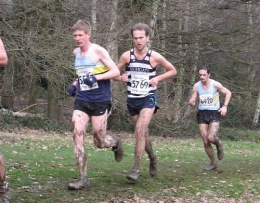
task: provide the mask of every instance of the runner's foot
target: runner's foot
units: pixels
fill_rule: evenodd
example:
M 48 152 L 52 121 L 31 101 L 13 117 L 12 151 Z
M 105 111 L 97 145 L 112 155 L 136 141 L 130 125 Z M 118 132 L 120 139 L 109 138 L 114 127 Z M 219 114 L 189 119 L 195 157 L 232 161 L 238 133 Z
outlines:
M 68 184 L 68 189 L 71 190 L 79 190 L 87 188 L 89 185 L 89 183 L 88 178 L 82 178 L 84 179 L 80 179 L 75 181 Z
M 211 163 L 203 169 L 206 171 L 209 171 L 217 169 L 217 163 L 215 162 L 216 163 Z
M 220 143 L 218 147 L 217 148 L 217 155 L 219 160 L 222 160 L 224 156 L 224 153 L 222 144 Z
M 150 163 L 149 170 L 151 176 L 154 177 L 156 175 L 157 171 L 157 156 L 155 155 L 156 156 L 152 159 L 150 159 Z
M 129 180 L 133 181 L 137 181 L 139 176 L 139 171 L 134 169 L 127 175 L 126 179 L 127 178 Z
M 0 202 L 3 203 L 9 203 L 10 201 L 10 192 L 8 187 L 8 183 L 6 182 L 5 181 L 3 185 L 0 185 Z
M 117 142 L 116 146 L 112 147 L 112 151 L 114 152 L 115 159 L 118 163 L 119 162 L 122 160 L 124 152 L 122 146 L 122 144 L 120 138 L 119 138 L 115 136 L 114 136 L 117 141 Z

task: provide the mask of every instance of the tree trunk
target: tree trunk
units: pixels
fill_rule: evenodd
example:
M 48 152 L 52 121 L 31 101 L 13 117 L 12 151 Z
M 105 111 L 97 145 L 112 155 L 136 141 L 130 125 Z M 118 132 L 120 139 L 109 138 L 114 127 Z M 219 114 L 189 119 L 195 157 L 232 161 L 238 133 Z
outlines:
M 198 64 L 200 52 L 199 50 L 200 46 L 199 41 L 200 39 L 198 35 L 195 35 L 194 38 L 195 39 L 193 56 L 191 72 L 190 77 L 191 75 L 189 82 L 190 80 L 190 85 L 189 96 L 192 95 L 193 87 L 194 84 L 196 79 Z M 198 14 L 197 21 L 197 27 L 199 32 L 201 31 L 200 26 L 201 28 L 202 20 L 202 15 L 200 14 Z M 192 107 L 189 105 L 187 105 L 187 107 L 185 111 L 185 117 L 190 115 L 190 114 L 192 111 Z M 200 0 L 199 5 L 200 9 L 202 8 L 204 3 L 203 0 Z
M 96 38 L 95 36 L 97 32 L 97 0 L 92 0 L 91 3 L 91 21 L 92 35 L 93 37 L 91 38 L 93 42 L 96 42 Z
M 158 7 L 160 0 L 153 0 L 152 4 L 151 13 L 150 25 L 151 31 L 150 37 L 152 40 L 155 36 L 154 32 L 156 23 L 157 23 L 157 19 L 158 11 L 157 13 Z M 148 47 L 151 47 L 152 46 L 152 42 L 151 41 L 148 43 Z
M 117 13 L 118 1 L 120 0 L 113 0 L 112 3 L 111 16 L 112 20 L 109 32 L 110 32 L 108 36 L 110 36 L 108 40 L 108 44 L 107 49 L 110 54 L 111 57 L 113 61 L 116 61 L 118 57 L 118 44 L 116 38 L 117 40 L 117 31 L 116 27 L 117 23 L 117 17 L 118 17 Z
M 59 121 L 61 116 L 61 105 L 59 105 L 58 100 L 56 97 L 57 94 L 56 89 L 50 81 L 48 81 L 48 108 L 47 112 L 48 114 L 48 118 L 52 120 L 56 120 Z
M 61 105 L 59 105 L 59 98 L 62 98 L 61 91 L 59 90 L 63 89 L 62 84 L 61 84 L 54 79 L 52 78 L 55 78 L 55 75 L 48 74 L 48 73 L 52 73 L 53 71 L 60 76 L 63 75 L 63 71 L 59 63 L 50 63 L 52 64 L 47 67 L 51 70 L 47 72 L 48 86 L 47 91 L 49 92 L 47 93 L 48 99 L 48 109 L 47 111 L 49 120 L 50 119 L 59 121 L 61 116 Z M 54 6 L 50 12 L 54 10 L 55 10 L 56 13 L 52 13 L 53 15 L 51 16 L 54 23 L 52 26 L 51 20 L 47 22 L 50 23 L 49 27 L 53 27 L 53 31 L 55 32 L 50 32 L 50 37 L 55 37 L 55 34 L 59 32 L 59 27 L 54 27 L 53 26 L 54 25 L 60 25 L 62 20 L 60 15 L 59 14 L 63 12 L 62 6 L 63 2 L 62 0 L 58 1 L 55 1 Z
M 252 6 L 251 1 L 247 1 L 246 3 L 247 21 L 247 37 L 250 44 L 249 43 L 248 50 L 248 57 L 247 61 L 248 65 L 248 74 L 249 72 L 248 79 L 248 87 L 251 88 L 252 88 L 253 78 L 254 80 L 254 74 L 252 60 L 252 55 L 253 45 L 250 41 L 250 39 L 253 35 L 252 30 L 253 26 L 252 11 L 251 13 Z M 248 99 L 247 101 L 251 102 L 251 91 L 247 91 L 247 95 Z
M 153 39 L 154 35 L 155 26 L 157 22 L 158 11 L 158 7 L 160 0 L 153 0 L 152 4 L 151 13 L 150 25 L 151 29 L 151 36 Z
M 183 92 L 184 79 L 185 65 L 186 64 L 182 63 L 180 64 L 179 65 L 179 69 L 177 77 L 176 92 L 174 100 L 174 122 L 176 122 L 180 119 L 181 115 L 182 98 Z M 179 48 L 178 46 L 180 58 L 181 57 L 183 59 L 185 58 L 187 53 L 186 54 L 187 45 L 183 40 L 183 36 L 179 34 L 178 39 Z M 183 28 L 184 33 L 188 33 L 189 14 L 187 13 L 186 14 L 182 20 L 182 17 L 179 21 L 179 30 L 181 34 Z M 186 8 L 186 12 L 190 12 L 189 11 L 189 2 L 183 2 L 184 3 Z M 182 0 L 180 1 L 181 3 L 182 1 Z
M 2 0 L 0 4 L 1 5 L 0 8 L 0 13 L 10 14 L 13 13 L 13 0 Z
M 29 89 L 28 93 L 29 91 L 28 100 L 28 106 L 32 106 L 29 110 L 30 112 L 34 112 L 36 108 L 37 107 L 33 105 L 35 104 L 36 104 L 36 90 L 37 74 L 34 68 L 32 66 L 30 69 L 31 75 L 30 73 L 31 79 L 29 85 Z M 30 64 L 29 67 L 31 64 L 30 62 Z
M 162 6 L 161 18 L 162 22 L 161 37 L 162 35 L 161 44 L 161 48 L 162 50 L 166 50 L 166 39 L 165 41 L 166 35 L 166 30 L 167 26 L 166 17 L 166 0 L 162 0 L 161 2 Z M 163 82 L 162 87 L 163 94 L 164 100 L 164 101 L 168 101 L 168 99 L 167 97 L 168 93 L 167 82 Z M 158 69 L 158 74 L 161 74 L 165 72 L 165 69 L 160 69 L 159 71 Z M 168 106 L 168 102 L 167 103 L 166 105 Z
M 108 35 L 108 43 L 107 50 L 109 53 L 113 61 L 117 61 L 118 57 L 118 44 L 117 37 L 118 33 L 117 28 L 118 14 L 117 16 L 118 4 L 119 0 L 112 0 L 111 19 L 112 19 Z M 117 94 L 117 97 L 113 97 L 112 100 L 112 104 L 113 110 L 109 112 L 108 126 L 111 126 L 115 120 L 119 118 L 117 116 L 116 114 L 112 114 L 112 111 L 117 112 L 117 104 L 118 100 L 121 100 L 119 94 Z M 116 81 L 111 80 L 111 91 L 119 93 L 122 86 L 122 84 Z
M 247 86 L 249 90 L 245 92 L 247 98 L 246 103 L 247 106 L 252 106 L 252 100 L 253 102 L 252 93 L 253 88 L 254 90 L 254 86 L 253 82 L 255 77 L 256 71 L 255 64 L 254 66 L 253 53 L 254 51 L 253 44 L 252 40 L 251 40 L 254 34 L 253 31 L 253 26 L 254 26 L 252 14 L 252 1 L 247 1 L 246 4 L 247 22 L 247 37 L 249 44 L 248 43 L 247 54 L 247 68 L 248 76 L 247 80 L 248 82 Z M 251 124 L 255 125 L 255 116 Z M 257 106 L 255 112 L 257 112 L 258 111 Z
M 260 93 L 259 91 L 258 96 L 257 103 L 255 112 L 253 121 L 253 125 L 256 126 L 258 125 L 260 114 Z

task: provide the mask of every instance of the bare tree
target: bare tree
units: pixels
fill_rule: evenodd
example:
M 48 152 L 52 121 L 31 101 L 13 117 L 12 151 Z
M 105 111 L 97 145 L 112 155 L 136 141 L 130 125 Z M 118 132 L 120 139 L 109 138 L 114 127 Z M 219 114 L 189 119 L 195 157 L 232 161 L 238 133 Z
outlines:
M 176 122 L 180 119 L 181 115 L 181 111 L 180 111 L 182 104 L 183 89 L 185 69 L 185 63 L 180 63 L 178 69 L 177 83 L 176 86 L 174 102 L 174 113 L 173 118 L 174 116 L 174 121 Z M 189 6 L 189 2 L 184 2 L 181 0 L 179 0 L 180 4 L 183 4 L 186 9 L 183 12 L 183 16 L 179 18 L 179 33 L 182 33 L 182 30 L 184 33 L 188 33 L 189 29 L 189 13 L 188 13 L 190 9 Z M 178 45 L 179 55 L 181 58 L 185 58 L 187 53 L 187 45 L 181 34 L 179 34 L 178 39 Z
M 95 35 L 97 31 L 97 0 L 91 0 L 91 18 L 92 34 L 93 37 L 92 38 L 93 42 L 97 41 L 96 40 Z
M 258 125 L 260 114 L 260 92 L 258 95 L 257 101 L 256 108 L 253 121 L 253 125 L 256 126 Z
M 194 38 L 194 50 L 193 50 L 191 58 L 192 58 L 191 63 L 191 68 L 190 73 L 191 71 L 190 78 L 190 86 L 189 95 L 193 94 L 192 93 L 192 89 L 193 85 L 196 81 L 197 69 L 199 61 L 200 49 L 200 41 L 199 35 L 195 35 Z M 207 14 L 199 12 L 194 18 L 195 18 L 194 21 L 198 24 L 196 25 L 197 29 L 197 33 L 199 33 L 201 32 L 202 18 L 208 18 L 204 16 L 207 15 Z M 185 110 L 185 116 L 188 116 L 192 111 L 192 109 L 190 105 L 189 104 Z M 204 0 L 200 0 L 199 3 L 198 7 L 200 11 L 203 8 L 204 4 Z
M 253 55 L 254 51 L 254 46 L 253 48 L 254 41 L 250 40 L 253 38 L 254 33 L 253 29 L 254 25 L 252 9 L 252 1 L 250 0 L 248 1 L 246 1 L 246 10 L 248 22 L 247 31 L 247 35 L 249 43 L 247 51 L 248 51 L 248 58 L 247 62 L 248 66 L 248 87 L 251 89 L 253 89 L 254 85 L 254 80 L 256 73 L 256 65 L 254 65 Z M 252 124 L 255 126 L 257 125 L 259 118 L 259 97 L 258 95 L 257 103 Z M 247 91 L 249 106 L 252 102 L 252 95 L 251 91 Z M 258 119 L 257 117 L 258 115 Z
M 161 52 L 175 65 L 178 71 L 178 78 L 166 81 L 159 85 L 158 96 L 161 108 L 156 117 L 158 126 L 163 123 L 169 132 L 173 132 L 172 122 L 185 121 L 190 112 L 190 108 L 185 103 L 196 77 L 196 67 L 204 64 L 208 64 L 213 67 L 212 76 L 223 83 L 232 90 L 234 96 L 232 100 L 229 115 L 224 121 L 229 126 L 246 126 L 257 125 L 259 116 L 259 85 L 258 78 L 260 43 L 259 45 L 260 21 L 259 15 L 260 9 L 259 1 L 245 0 L 222 1 L 214 0 L 204 1 L 180 0 L 176 1 L 156 0 L 151 1 L 129 0 L 120 1 L 116 0 L 61 0 L 55 1 L 47 0 L 43 1 L 23 0 L 1 0 L 0 5 L 0 36 L 4 39 L 11 64 L 6 68 L 4 77 L 5 83 L 2 93 L 9 97 L 26 99 L 29 106 L 36 104 L 39 97 L 47 99 L 47 91 L 49 96 L 48 109 L 43 112 L 48 112 L 48 116 L 53 119 L 58 119 L 59 115 L 54 115 L 65 100 L 65 91 L 68 85 L 75 76 L 72 66 L 73 59 L 72 52 L 74 45 L 69 28 L 80 18 L 90 19 L 93 30 L 93 41 L 97 42 L 108 49 L 112 57 L 116 61 L 119 54 L 132 46 L 131 36 L 129 35 L 130 27 L 137 22 L 144 22 L 150 25 L 152 29 L 152 48 Z M 121 102 L 125 97 L 124 87 L 120 87 L 118 84 L 113 89 L 113 99 L 118 101 L 115 106 L 119 109 L 115 112 L 115 118 L 122 118 L 122 114 L 125 114 L 125 103 Z M 48 92 L 46 84 L 42 85 L 43 81 L 48 81 Z M 13 102 L 5 102 L 7 106 Z
M 153 0 L 152 2 L 151 13 L 151 17 L 150 22 L 149 24 L 151 29 L 151 33 L 150 37 L 153 38 L 155 37 L 154 34 L 155 27 L 157 22 L 158 8 L 160 0 Z M 150 44 L 147 46 L 151 47 L 152 45 L 151 41 Z
M 117 21 L 118 15 L 117 16 L 118 10 L 118 1 L 120 0 L 112 0 L 111 3 L 112 4 L 111 9 L 111 24 L 109 30 L 109 32 L 108 36 L 109 36 L 108 40 L 108 44 L 107 49 L 110 54 L 112 59 L 115 61 L 117 60 L 118 56 L 118 44 L 116 38 L 117 40 L 118 34 L 117 29 L 117 25 L 118 19 Z

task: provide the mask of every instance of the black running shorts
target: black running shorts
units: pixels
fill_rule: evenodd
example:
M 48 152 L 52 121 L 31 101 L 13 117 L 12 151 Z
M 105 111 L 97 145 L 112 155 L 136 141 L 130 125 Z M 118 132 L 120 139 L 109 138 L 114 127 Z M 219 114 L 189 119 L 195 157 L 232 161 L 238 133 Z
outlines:
M 155 114 L 158 108 L 160 107 L 156 106 L 157 101 L 156 100 L 156 96 L 154 95 L 148 95 L 148 96 L 141 98 L 127 98 L 127 107 L 130 114 L 132 116 L 138 115 L 143 108 L 155 108 L 154 112 Z
M 106 102 L 88 102 L 76 99 L 74 103 L 74 110 L 79 110 L 83 112 L 84 112 L 90 116 L 99 116 L 103 115 L 106 111 L 107 109 L 108 113 L 109 113 L 111 109 L 111 105 L 112 106 L 110 101 Z
M 218 110 L 199 110 L 197 113 L 197 118 L 198 124 L 209 124 L 213 122 L 219 122 L 221 117 L 220 111 L 219 113 Z

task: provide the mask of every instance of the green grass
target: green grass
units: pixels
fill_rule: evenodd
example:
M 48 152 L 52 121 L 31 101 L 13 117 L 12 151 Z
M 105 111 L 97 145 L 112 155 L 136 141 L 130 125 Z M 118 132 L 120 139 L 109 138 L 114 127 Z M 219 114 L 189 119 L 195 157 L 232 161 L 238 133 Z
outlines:
M 178 200 L 182 202 L 214 202 L 231 202 L 237 200 L 241 202 L 259 202 L 260 194 L 260 157 L 259 143 L 254 142 L 230 141 L 224 141 L 225 156 L 223 160 L 219 162 L 218 170 L 206 172 L 201 169 L 208 163 L 208 159 L 204 151 L 201 139 L 194 139 L 154 138 L 153 146 L 158 156 L 158 175 L 152 179 L 149 175 L 148 169 L 149 161 L 146 155 L 143 156 L 141 174 L 138 183 L 131 183 L 125 177 L 133 165 L 134 138 L 123 138 L 123 144 L 125 151 L 124 159 L 119 164 L 115 161 L 111 150 L 98 150 L 94 147 L 91 136 L 86 137 L 86 144 L 88 155 L 88 174 L 91 186 L 88 190 L 76 191 L 67 191 L 67 184 L 73 179 L 78 177 L 78 172 L 75 163 L 71 134 L 49 134 L 44 132 L 30 131 L 15 133 L 1 133 L 1 150 L 5 157 L 7 178 L 11 191 L 11 202 L 16 203 L 24 202 L 28 203 L 35 202 L 39 203 L 60 202 L 157 202 L 173 202 Z

